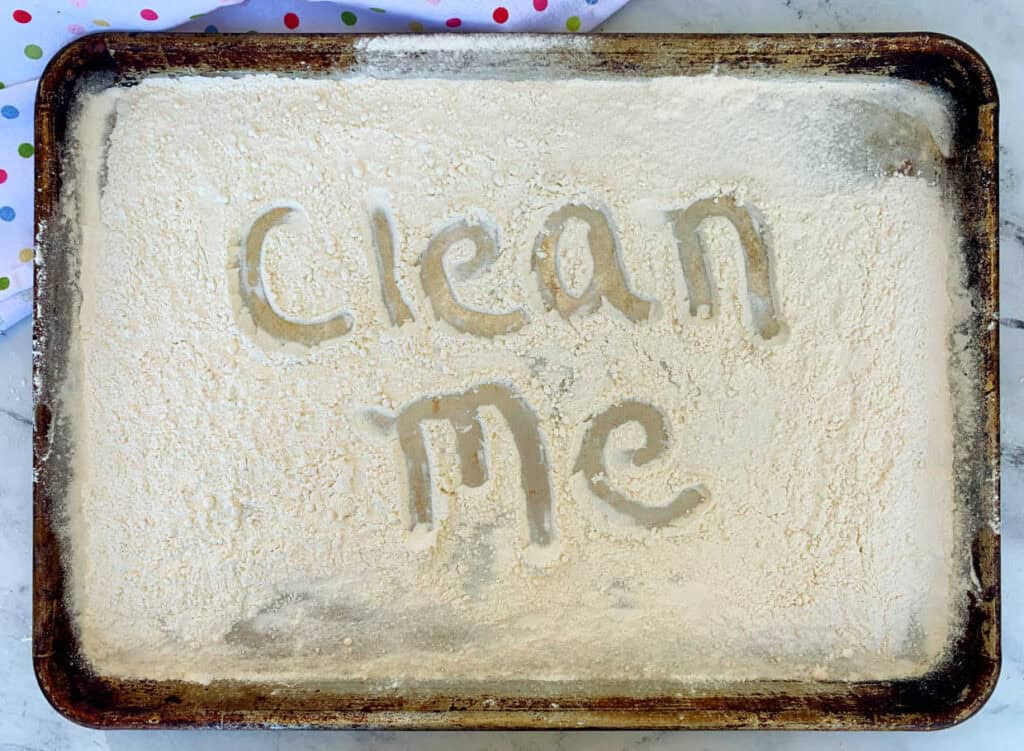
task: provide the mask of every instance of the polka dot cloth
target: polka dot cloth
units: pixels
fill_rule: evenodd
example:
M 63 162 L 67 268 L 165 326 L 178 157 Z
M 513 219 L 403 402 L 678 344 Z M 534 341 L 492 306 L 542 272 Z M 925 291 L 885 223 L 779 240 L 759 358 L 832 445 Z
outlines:
M 105 0 L 12 0 L 0 9 L 0 332 L 30 314 L 32 294 L 33 224 L 32 206 L 34 154 L 32 118 L 36 80 L 48 60 L 63 46 L 81 35 L 108 30 L 177 30 L 208 34 L 255 31 L 288 33 L 340 32 L 344 33 L 524 31 L 577 33 L 590 31 L 629 0 L 378 0 L 343 2 L 303 2 L 296 0 Z

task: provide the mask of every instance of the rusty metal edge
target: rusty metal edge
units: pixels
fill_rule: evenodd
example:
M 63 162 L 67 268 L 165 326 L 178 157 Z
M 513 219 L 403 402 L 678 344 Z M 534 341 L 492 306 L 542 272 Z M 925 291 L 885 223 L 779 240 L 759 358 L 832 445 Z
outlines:
M 978 249 L 972 284 L 982 304 L 978 340 L 983 358 L 985 446 L 979 465 L 991 473 L 977 510 L 984 519 L 970 545 L 981 586 L 967 625 L 971 654 L 958 654 L 951 663 L 918 680 L 845 683 L 755 682 L 718 693 L 593 696 L 583 692 L 564 696 L 547 684 L 521 684 L 518 691 L 498 696 L 491 684 L 461 696 L 448 685 L 388 696 L 388 692 L 311 686 L 279 699 L 271 698 L 275 686 L 225 683 L 204 686 L 174 682 L 122 681 L 95 676 L 77 655 L 72 624 L 64 603 L 65 573 L 55 515 L 61 500 L 50 489 L 47 458 L 54 449 L 54 382 L 49 378 L 47 354 L 54 350 L 51 301 L 38 298 L 34 330 L 34 429 L 33 664 L 41 690 L 58 712 L 76 723 L 95 728 L 194 727 L 413 728 L 429 729 L 674 728 L 711 729 L 937 729 L 961 722 L 979 710 L 994 689 L 1000 671 L 998 326 L 988 325 L 998 313 L 998 98 L 993 77 L 985 61 L 964 42 L 940 34 L 908 34 L 722 35 L 599 35 L 591 38 L 592 51 L 629 69 L 632 56 L 685 55 L 704 48 L 702 64 L 775 65 L 784 54 L 796 56 L 795 71 L 814 60 L 829 59 L 839 71 L 904 76 L 908 57 L 929 58 L 931 65 L 949 65 L 945 87 L 940 77 L 930 82 L 962 98 L 953 81 L 973 89 L 976 99 L 965 104 L 978 118 L 971 166 L 978 203 L 964 212 L 968 238 Z M 189 56 L 206 52 L 214 57 L 224 38 L 206 35 L 104 33 L 79 39 L 54 56 L 40 80 L 36 116 L 36 231 L 41 238 L 56 212 L 61 183 L 59 151 L 64 125 L 60 96 L 80 74 L 99 69 L 115 70 L 148 48 L 151 71 L 175 67 L 167 49 Z M 271 65 L 292 59 L 294 71 L 312 70 L 294 63 L 306 44 L 331 47 L 331 66 L 343 67 L 353 61 L 353 35 L 240 35 L 227 38 L 232 47 L 250 55 L 253 69 L 269 48 Z M 36 269 L 36 289 L 41 291 L 54 271 L 52 259 Z

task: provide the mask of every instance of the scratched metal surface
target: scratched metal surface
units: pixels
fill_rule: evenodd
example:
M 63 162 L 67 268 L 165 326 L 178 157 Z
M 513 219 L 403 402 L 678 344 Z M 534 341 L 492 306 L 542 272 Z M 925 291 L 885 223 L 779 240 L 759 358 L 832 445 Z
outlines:
M 965 369 L 977 387 L 963 395 L 972 416 L 956 425 L 955 470 L 961 544 L 967 548 L 980 585 L 971 599 L 965 625 L 948 661 L 919 680 L 847 682 L 755 681 L 684 687 L 646 682 L 605 683 L 547 682 L 428 684 L 383 690 L 353 681 L 283 684 L 216 681 L 208 685 L 104 678 L 91 673 L 79 657 L 71 618 L 64 604 L 65 570 L 59 525 L 73 446 L 60 418 L 58 392 L 63 377 L 76 295 L 73 229 L 62 224 L 57 213 L 68 117 L 81 86 L 126 84 L 150 73 L 222 74 L 237 71 L 274 71 L 297 75 L 328 75 L 355 64 L 354 36 L 231 36 L 112 34 L 89 36 L 59 53 L 42 78 L 37 109 L 36 218 L 44 262 L 36 269 L 35 370 L 33 656 L 41 687 L 57 709 L 75 721 L 95 727 L 282 727 L 509 728 L 935 728 L 961 721 L 978 709 L 994 686 L 999 667 L 999 460 L 998 327 L 993 324 L 998 307 L 997 98 L 990 71 L 971 49 L 954 40 L 936 35 L 594 36 L 586 47 L 566 45 L 546 51 L 489 53 L 485 46 L 465 54 L 459 77 L 695 75 L 716 70 L 746 74 L 877 75 L 926 82 L 948 93 L 954 104 L 954 149 L 946 165 L 948 192 L 958 214 L 968 286 L 976 312 L 957 332 L 969 343 L 950 366 Z M 435 53 L 394 53 L 380 60 L 396 75 L 415 75 L 441 68 Z

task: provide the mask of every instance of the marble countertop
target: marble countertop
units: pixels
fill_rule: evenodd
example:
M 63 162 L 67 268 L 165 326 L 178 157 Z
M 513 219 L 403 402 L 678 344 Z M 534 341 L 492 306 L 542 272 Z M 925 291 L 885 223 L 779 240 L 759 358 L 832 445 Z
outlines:
M 972 745 L 990 749 L 1018 748 L 1024 729 L 1024 510 L 1021 505 L 1024 488 L 1024 131 L 1024 3 L 1016 0 L 673 0 L 634 0 L 601 28 L 617 32 L 769 32 L 935 31 L 957 36 L 974 46 L 992 66 L 1001 94 L 1001 335 L 1003 551 L 1003 669 L 998 687 L 983 711 L 962 725 L 939 733 L 791 733 L 557 732 L 503 733 L 259 732 L 101 732 L 79 728 L 55 714 L 36 686 L 31 663 L 31 327 L 26 321 L 0 337 L 0 677 L 0 751 L 79 749 L 301 749 L 305 751 L 356 749 L 438 751 L 452 749 L 623 751 L 630 749 L 734 748 L 959 749 Z

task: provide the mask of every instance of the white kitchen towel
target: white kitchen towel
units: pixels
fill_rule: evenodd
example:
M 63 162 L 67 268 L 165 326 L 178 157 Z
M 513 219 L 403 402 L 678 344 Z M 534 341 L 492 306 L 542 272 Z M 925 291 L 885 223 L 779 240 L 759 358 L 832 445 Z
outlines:
M 244 32 L 346 32 L 543 31 L 588 32 L 629 0 L 375 0 L 342 3 L 262 0 L 138 0 L 129 2 L 94 0 L 13 0 L 0 18 L 0 332 L 29 315 L 32 301 L 33 217 L 33 110 L 36 80 L 48 60 L 66 43 L 83 34 L 106 30 L 173 30 L 215 33 Z

